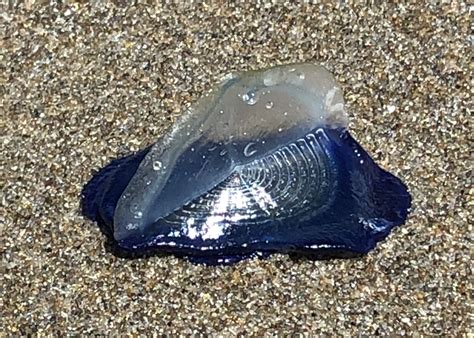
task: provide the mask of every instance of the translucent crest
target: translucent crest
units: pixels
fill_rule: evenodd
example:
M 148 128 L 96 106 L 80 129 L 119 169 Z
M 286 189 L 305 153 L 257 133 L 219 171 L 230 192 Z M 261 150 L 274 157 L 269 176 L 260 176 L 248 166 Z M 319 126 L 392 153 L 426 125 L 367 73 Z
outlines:
M 171 130 L 157 141 L 140 164 L 136 172 L 118 201 L 114 216 L 114 236 L 116 240 L 145 237 L 153 232 L 152 226 L 155 222 L 212 189 L 230 176 L 237 166 L 243 166 L 265 156 L 319 127 L 330 128 L 346 128 L 347 116 L 344 110 L 344 103 L 341 91 L 332 75 L 323 67 L 311 64 L 294 64 L 253 71 L 227 77 L 184 114 Z

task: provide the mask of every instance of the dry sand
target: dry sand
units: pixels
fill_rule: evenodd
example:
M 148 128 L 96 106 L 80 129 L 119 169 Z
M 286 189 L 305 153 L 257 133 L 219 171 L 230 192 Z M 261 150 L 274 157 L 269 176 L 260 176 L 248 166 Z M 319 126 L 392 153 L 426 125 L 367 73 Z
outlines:
M 248 334 L 307 332 L 344 335 L 363 334 L 473 334 L 470 308 L 473 289 L 470 263 L 473 237 L 469 208 L 473 209 L 470 171 L 472 167 L 472 130 L 470 116 L 472 56 L 468 3 L 458 2 L 437 6 L 419 1 L 409 5 L 364 6 L 353 3 L 342 5 L 255 5 L 229 6 L 224 4 L 149 6 L 140 3 L 133 6 L 71 3 L 67 5 L 40 6 L 29 0 L 24 6 L 2 5 L 0 12 L 1 207 L 0 220 L 0 331 L 6 333 L 97 333 L 140 332 Z M 180 115 L 184 108 L 225 73 L 291 62 L 320 62 L 333 72 L 343 86 L 349 110 L 351 132 L 382 166 L 404 179 L 414 196 L 413 211 L 406 225 L 399 228 L 369 256 L 356 260 L 294 261 L 285 255 L 275 255 L 267 260 L 249 260 L 230 267 L 203 267 L 173 257 L 132 260 L 118 259 L 104 249 L 104 238 L 97 226 L 79 214 L 80 191 L 93 172 L 113 158 L 134 151 L 154 141 Z

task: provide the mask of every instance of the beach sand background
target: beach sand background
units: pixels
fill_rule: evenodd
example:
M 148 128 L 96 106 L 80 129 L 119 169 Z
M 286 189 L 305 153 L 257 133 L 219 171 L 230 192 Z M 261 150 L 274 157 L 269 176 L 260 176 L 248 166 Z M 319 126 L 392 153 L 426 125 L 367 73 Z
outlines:
M 282 3 L 228 5 L 223 2 L 190 5 L 176 4 L 157 6 L 135 1 L 134 5 L 75 2 L 45 6 L 29 0 L 21 5 L 3 4 L 0 13 L 0 122 L 1 130 L 0 295 L 0 331 L 8 335 L 15 333 L 209 333 L 253 335 L 304 332 L 334 335 L 375 334 L 468 334 L 473 332 L 470 309 L 473 291 L 470 262 L 472 258 L 472 185 L 472 128 L 470 120 L 472 56 L 468 2 L 454 1 L 441 5 L 419 1 L 404 5 L 386 4 L 370 6 L 348 1 L 343 4 L 309 5 Z M 292 260 L 286 255 L 275 254 L 268 260 L 248 260 L 229 267 L 205 267 L 172 257 L 126 260 L 115 257 L 104 248 L 104 237 L 95 224 L 79 215 L 80 190 L 94 172 L 115 158 L 149 145 L 169 127 L 190 103 L 226 73 L 291 62 L 318 62 L 331 70 L 342 85 L 349 112 L 351 133 L 381 166 L 403 179 L 413 195 L 413 210 L 406 224 L 398 228 L 370 254 L 362 259 L 322 261 Z

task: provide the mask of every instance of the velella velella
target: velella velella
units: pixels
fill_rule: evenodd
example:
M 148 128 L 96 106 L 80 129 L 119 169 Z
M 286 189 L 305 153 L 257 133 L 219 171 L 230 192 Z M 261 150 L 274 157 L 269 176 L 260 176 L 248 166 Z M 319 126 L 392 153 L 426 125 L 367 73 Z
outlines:
M 156 252 L 174 254 L 204 264 L 229 264 L 251 256 L 266 256 L 275 252 L 322 257 L 358 256 L 368 253 L 397 226 L 405 222 L 410 208 L 411 198 L 406 186 L 396 177 L 379 167 L 347 131 L 348 120 L 341 90 L 331 73 L 322 66 L 306 63 L 279 66 L 227 76 L 186 111 L 171 129 L 146 149 L 113 161 L 94 176 L 83 189 L 82 200 L 83 214 L 98 223 L 117 252 L 130 256 Z

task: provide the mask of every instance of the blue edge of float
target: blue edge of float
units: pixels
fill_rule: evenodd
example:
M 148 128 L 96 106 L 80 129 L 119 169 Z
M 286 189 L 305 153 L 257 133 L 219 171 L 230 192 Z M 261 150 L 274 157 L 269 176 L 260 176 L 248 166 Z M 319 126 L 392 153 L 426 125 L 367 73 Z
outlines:
M 341 173 L 339 177 L 342 186 L 350 186 L 349 172 L 356 170 L 362 171 L 362 166 L 358 165 L 362 159 L 365 163 L 364 175 L 370 177 L 368 184 L 372 185 L 370 191 L 374 194 L 373 198 L 378 209 L 377 219 L 381 219 L 383 223 L 383 231 L 375 232 L 371 234 L 365 230 L 355 235 L 353 226 L 349 232 L 334 232 L 334 241 L 351 242 L 350 247 L 342 245 L 308 250 L 296 247 L 274 248 L 270 250 L 257 250 L 231 254 L 221 253 L 217 255 L 203 255 L 198 252 L 175 249 L 173 251 L 155 247 L 130 248 L 124 247 L 122 243 L 117 243 L 113 236 L 113 219 L 115 208 L 120 197 L 151 147 L 145 149 L 131 155 L 111 161 L 108 165 L 95 174 L 85 186 L 82 192 L 82 212 L 84 216 L 96 222 L 107 238 L 107 245 L 110 251 L 119 257 L 132 258 L 163 254 L 171 254 L 181 257 L 185 257 L 193 262 L 211 265 L 220 264 L 231 264 L 249 257 L 266 257 L 272 253 L 280 251 L 291 254 L 295 258 L 306 257 L 312 259 L 347 258 L 361 256 L 374 248 L 377 243 L 387 237 L 393 228 L 404 223 L 407 217 L 411 204 L 411 197 L 405 185 L 396 177 L 379 167 L 345 129 L 325 129 L 326 133 L 329 137 L 329 146 L 334 155 Z M 337 193 L 334 208 L 338 209 L 315 217 L 309 221 L 316 226 L 322 222 L 345 225 L 339 220 L 353 208 L 354 198 L 343 191 Z M 356 236 L 346 240 L 342 236 Z M 358 150 L 359 156 L 354 156 L 354 150 Z

